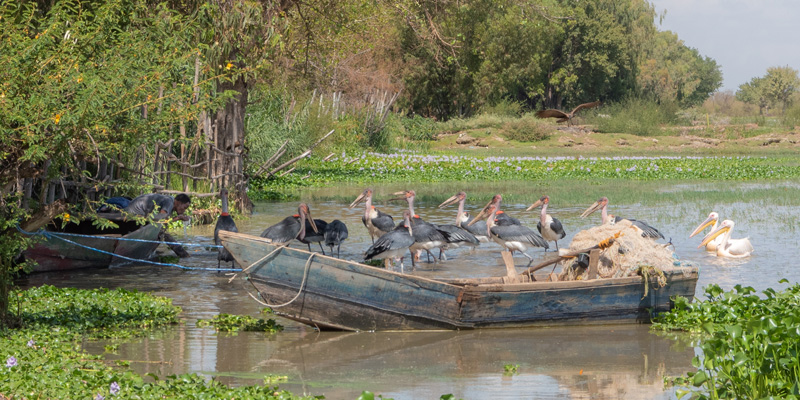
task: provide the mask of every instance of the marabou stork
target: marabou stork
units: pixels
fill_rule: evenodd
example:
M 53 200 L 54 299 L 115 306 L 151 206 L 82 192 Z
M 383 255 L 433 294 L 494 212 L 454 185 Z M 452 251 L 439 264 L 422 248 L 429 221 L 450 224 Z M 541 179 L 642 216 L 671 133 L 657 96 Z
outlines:
M 373 193 L 372 189 L 367 189 L 350 204 L 349 208 L 353 208 L 361 202 L 365 202 L 365 212 L 363 217 L 362 215 L 362 222 L 367 229 L 374 244 L 375 238 L 380 236 L 393 230 L 395 226 L 393 219 L 390 215 L 379 210 L 372 206 L 372 197 Z
M 730 237 L 733 231 L 735 223 L 731 220 L 723 220 L 717 228 L 713 230 L 706 236 L 698 247 L 704 246 L 722 234 L 723 239 L 716 249 L 716 254 L 718 257 L 739 258 L 750 256 L 754 249 L 748 238 L 736 239 L 731 239 Z
M 299 241 L 305 244 L 307 244 L 309 252 L 311 251 L 310 243 L 318 243 L 322 252 L 324 256 L 325 254 L 324 249 L 321 243 L 325 240 L 324 233 L 327 227 L 328 223 L 321 219 L 313 219 L 314 224 L 315 224 L 318 231 L 314 231 L 311 227 L 311 220 L 310 218 L 305 221 L 305 229 L 306 235 L 302 239 L 298 238 Z
M 340 248 L 341 242 L 348 238 L 348 230 L 345 224 L 337 219 L 329 223 L 326 227 L 324 231 L 325 244 L 330 248 L 331 254 L 333 254 L 333 247 L 337 245 L 337 257 L 340 257 Z
M 702 231 L 707 227 L 713 225 L 711 231 L 717 230 L 718 226 L 719 214 L 712 211 L 708 216 L 708 218 L 699 225 L 690 235 L 691 238 L 696 235 Z M 723 236 L 718 236 L 713 240 L 708 242 L 705 246 L 706 250 L 711 252 L 715 252 L 717 248 L 723 241 Z
M 285 218 L 280 222 L 265 229 L 260 236 L 269 239 L 274 243 L 280 245 L 288 243 L 295 239 L 304 239 L 306 232 L 306 220 L 311 221 L 310 226 L 313 232 L 319 232 L 315 223 L 311 216 L 309 207 L 305 203 L 301 203 L 298 208 L 298 213 L 294 215 Z
M 476 245 L 480 242 L 471 233 L 454 225 L 441 225 L 428 223 L 414 213 L 415 190 L 407 190 L 395 193 L 393 194 L 400 196 L 392 200 L 406 200 L 412 217 L 411 221 L 414 228 L 414 235 L 417 242 L 411 248 L 412 252 L 420 253 L 424 249 L 430 256 L 430 250 L 434 248 L 440 248 L 439 259 L 445 259 L 444 254 L 445 248 L 452 248 L 457 247 L 462 244 L 469 245 Z M 412 262 L 415 261 L 412 257 Z
M 487 219 L 487 234 L 497 243 L 512 253 L 517 250 L 530 260 L 528 266 L 533 262 L 533 258 L 525 252 L 529 246 L 542 247 L 546 250 L 550 247 L 543 238 L 527 227 L 520 225 L 496 225 L 496 217 L 501 199 L 500 195 L 496 195 L 494 200 L 487 205 L 475 218 L 472 223 L 477 220 L 483 219 Z
M 456 219 L 456 226 L 466 230 L 475 236 L 479 242 L 486 243 L 490 240 L 487 235 L 487 229 L 485 225 L 485 221 L 481 220 L 473 225 L 468 225 L 472 220 L 468 212 L 464 211 L 464 205 L 466 197 L 466 193 L 462 191 L 449 198 L 440 204 L 437 208 L 442 208 L 458 201 L 458 209 Z
M 410 212 L 406 209 L 403 214 L 403 221 L 395 228 L 391 231 L 381 236 L 369 247 L 364 256 L 364 260 L 379 259 L 383 259 L 387 268 L 395 261 L 399 260 L 402 273 L 404 267 L 403 262 L 404 255 L 415 242 L 412 226 Z
M 537 224 L 537 228 L 542 237 L 547 241 L 554 241 L 556 245 L 556 251 L 558 251 L 558 247 L 557 240 L 562 239 L 566 236 L 566 234 L 560 221 L 547 213 L 547 208 L 549 204 L 549 196 L 544 195 L 526 210 L 529 211 L 541 206 L 540 220 Z
M 582 213 L 581 218 L 585 217 L 600 209 L 601 209 L 602 224 L 618 222 L 624 219 L 618 216 L 612 221 L 607 211 L 608 200 L 607 197 L 602 197 Z M 639 221 L 634 219 L 624 218 L 631 222 L 632 226 L 635 230 L 639 231 L 642 237 L 647 237 L 655 239 L 664 239 L 664 236 L 655 228 L 643 221 Z
M 221 245 L 221 242 L 219 238 L 219 232 L 222 231 L 238 232 L 238 229 L 232 217 L 230 216 L 228 206 L 228 192 L 226 188 L 222 188 L 220 192 L 221 204 L 222 210 L 216 222 L 214 233 L 214 240 L 216 245 Z M 227 248 L 221 247 L 218 252 L 218 269 L 220 266 L 220 262 L 223 261 L 227 262 L 230 261 L 233 268 L 234 257 L 228 252 Z

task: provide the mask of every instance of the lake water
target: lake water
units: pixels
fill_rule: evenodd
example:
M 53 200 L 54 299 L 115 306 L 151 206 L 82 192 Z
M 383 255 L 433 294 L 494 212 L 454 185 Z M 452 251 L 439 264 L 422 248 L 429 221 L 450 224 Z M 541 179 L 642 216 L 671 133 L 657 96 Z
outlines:
M 85 288 L 103 287 L 136 289 L 171 298 L 183 311 L 184 324 L 155 331 L 147 337 L 121 343 L 117 354 L 108 354 L 107 358 L 130 360 L 135 371 L 163 376 L 194 371 L 232 385 L 261 384 L 268 375 L 286 377 L 277 385 L 298 394 L 324 395 L 329 399 L 355 399 L 366 389 L 393 399 L 436 399 L 449 392 L 462 399 L 675 399 L 674 389 L 664 389 L 663 377 L 680 375 L 693 369 L 690 362 L 696 350 L 684 341 L 650 333 L 648 325 L 613 325 L 450 332 L 374 333 L 323 332 L 277 317 L 286 330 L 272 335 L 248 332 L 232 335 L 194 326 L 198 319 L 209 319 L 218 313 L 243 314 L 260 317 L 261 306 L 249 297 L 240 280 L 230 283 L 227 274 L 147 265 L 131 265 L 118 268 L 32 275 L 18 282 L 22 286 L 47 284 Z M 790 260 L 796 255 L 800 185 L 796 182 L 742 183 L 644 183 L 613 185 L 579 183 L 558 185 L 497 182 L 483 183 L 375 187 L 377 206 L 398 218 L 407 204 L 385 202 L 392 192 L 408 188 L 417 191 L 416 213 L 432 223 L 454 223 L 456 208 L 436 209 L 439 203 L 459 190 L 468 191 L 467 209 L 475 214 L 496 192 L 504 194 L 503 210 L 535 228 L 539 213 L 523 211 L 545 192 L 551 197 L 549 213 L 562 221 L 568 236 L 559 244 L 566 247 L 574 233 L 599 223 L 599 212 L 581 220 L 579 214 L 601 196 L 609 196 L 611 214 L 648 221 L 672 240 L 677 255 L 701 268 L 696 296 L 703 297 L 703 287 L 714 282 L 728 290 L 738 283 L 758 289 L 782 288 L 781 278 L 797 283 L 800 273 Z M 359 261 L 371 241 L 360 220 L 364 206 L 351 209 L 346 207 L 364 188 L 343 186 L 299 193 L 302 201 L 309 203 L 314 218 L 345 221 L 351 237 L 342 245 L 341 258 Z M 749 236 L 757 253 L 742 260 L 719 259 L 697 248 L 701 238 L 687 236 L 713 210 L 736 221 L 735 237 Z M 506 274 L 496 244 L 484 244 L 472 253 L 467 249 L 448 250 L 449 261 L 433 264 L 421 262 L 413 273 L 433 277 L 474 277 Z M 265 228 L 296 212 L 299 201 L 282 203 L 259 203 L 250 219 L 237 221 L 240 232 L 258 235 Z M 177 240 L 211 245 L 214 226 L 198 226 L 177 233 Z M 216 253 L 195 247 L 190 258 L 180 262 L 189 267 L 216 267 Z M 85 343 L 89 352 L 102 353 L 104 343 Z M 546 256 L 538 247 L 527 252 L 537 260 Z M 516 374 L 504 374 L 504 365 L 518 365 Z M 515 259 L 520 266 L 528 262 L 521 256 Z

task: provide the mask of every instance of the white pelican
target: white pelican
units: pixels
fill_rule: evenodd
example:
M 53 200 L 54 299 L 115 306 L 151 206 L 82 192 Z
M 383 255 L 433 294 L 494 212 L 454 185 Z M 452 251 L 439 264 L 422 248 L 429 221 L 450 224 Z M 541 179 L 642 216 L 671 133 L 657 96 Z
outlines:
M 690 238 L 696 235 L 702 231 L 713 223 L 712 231 L 716 230 L 718 227 L 719 214 L 712 211 L 708 216 L 708 218 L 704 221 L 690 234 Z M 707 251 L 713 252 L 716 251 L 717 246 L 722 242 L 723 238 L 722 236 L 718 236 L 713 240 L 708 242 L 705 246 Z
M 623 220 L 624 219 L 618 216 L 615 218 L 607 213 L 607 209 L 608 201 L 607 197 L 602 197 L 581 214 L 581 219 L 600 209 L 602 210 L 601 214 L 602 218 L 602 224 L 613 223 Z M 629 218 L 624 218 L 631 222 L 632 226 L 641 233 L 641 236 L 656 239 L 664 239 L 664 236 L 654 227 L 645 222 Z
M 530 211 L 540 206 L 541 208 L 540 220 L 537 224 L 537 229 L 544 239 L 548 241 L 554 241 L 556 246 L 556 251 L 558 251 L 558 247 L 557 240 L 562 239 L 566 236 L 565 232 L 560 221 L 547 213 L 547 209 L 549 202 L 549 196 L 543 196 L 528 208 L 526 211 Z
M 704 246 L 718 236 L 723 235 L 723 239 L 716 249 L 716 254 L 718 257 L 739 258 L 750 256 L 754 249 L 748 238 L 738 239 L 730 239 L 735 223 L 731 220 L 723 220 L 718 228 L 712 231 L 706 236 L 698 247 Z

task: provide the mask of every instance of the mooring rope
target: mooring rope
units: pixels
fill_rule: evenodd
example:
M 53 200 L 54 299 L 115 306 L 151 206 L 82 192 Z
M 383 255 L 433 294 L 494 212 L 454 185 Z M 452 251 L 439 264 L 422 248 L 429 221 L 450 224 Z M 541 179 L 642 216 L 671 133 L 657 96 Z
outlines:
M 213 244 L 197 244 L 191 243 L 171 242 L 152 240 L 128 238 L 121 237 L 97 236 L 93 235 L 48 231 L 44 230 L 40 230 L 36 232 L 27 232 L 17 225 L 17 229 L 21 232 L 28 235 L 38 235 L 65 236 L 80 237 L 96 239 L 114 240 L 151 243 L 163 243 L 169 245 L 173 244 L 176 245 L 180 245 L 186 247 L 198 247 L 221 248 L 224 246 Z
M 240 271 L 236 269 L 226 268 L 192 267 L 182 266 L 182 265 L 171 263 L 163 263 L 142 259 L 138 259 L 124 256 L 82 244 L 54 234 L 45 230 L 41 230 L 37 232 L 27 232 L 17 225 L 17 228 L 20 232 L 31 235 L 40 235 L 46 238 L 55 238 L 80 247 L 103 254 L 109 255 L 132 262 L 140 263 L 144 263 L 162 266 L 168 266 L 180 268 L 186 270 L 196 270 L 219 271 Z M 93 238 L 95 236 L 89 236 Z
M 312 260 L 318 253 L 314 251 L 309 257 L 305 265 L 304 270 L 303 278 L 301 282 L 300 287 L 297 294 L 290 300 L 282 304 L 275 305 L 269 304 L 256 298 L 249 290 L 245 289 L 250 297 L 260 304 L 270 308 L 277 308 L 284 307 L 293 303 L 297 299 L 303 291 L 306 283 Z M 260 292 L 257 287 L 253 284 L 252 280 L 248 279 L 248 281 L 259 294 L 260 296 Z M 286 246 L 282 246 L 270 253 L 270 255 L 281 248 Z M 260 261 L 260 260 L 250 265 L 248 269 Z M 266 255 L 262 260 L 268 257 Z

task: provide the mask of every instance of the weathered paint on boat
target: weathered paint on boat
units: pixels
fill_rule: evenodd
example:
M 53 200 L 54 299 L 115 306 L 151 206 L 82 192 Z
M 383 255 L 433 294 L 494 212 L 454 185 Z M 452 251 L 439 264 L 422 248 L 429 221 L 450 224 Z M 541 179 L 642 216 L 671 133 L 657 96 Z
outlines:
M 33 268 L 33 272 L 59 271 L 87 268 L 99 268 L 131 262 L 105 253 L 111 253 L 126 257 L 138 259 L 148 259 L 160 243 L 154 242 L 142 242 L 118 240 L 119 238 L 157 241 L 160 230 L 159 226 L 150 224 L 137 227 L 131 231 L 121 227 L 121 230 L 111 230 L 106 233 L 100 233 L 87 237 L 63 236 L 69 240 L 89 248 L 87 248 L 56 238 L 49 238 L 37 243 L 31 248 L 25 251 L 25 257 L 33 260 L 38 264 Z M 111 237 L 116 239 L 101 239 L 96 236 Z M 123 234 L 113 232 L 123 232 Z
M 337 329 L 361 331 L 394 330 L 497 328 L 547 325 L 631 322 L 649 322 L 651 314 L 668 310 L 672 307 L 671 296 L 682 296 L 692 300 L 698 277 L 696 267 L 680 272 L 666 272 L 667 286 L 659 288 L 652 282 L 645 296 L 645 283 L 641 277 L 610 278 L 581 281 L 550 282 L 503 283 L 501 278 L 466 279 L 443 281 L 402 274 L 379 268 L 316 254 L 308 265 L 311 252 L 293 248 L 283 248 L 266 257 L 277 248 L 266 239 L 240 233 L 220 232 L 222 243 L 245 269 L 252 283 L 267 304 L 284 306 L 272 308 L 276 314 L 323 329 Z

